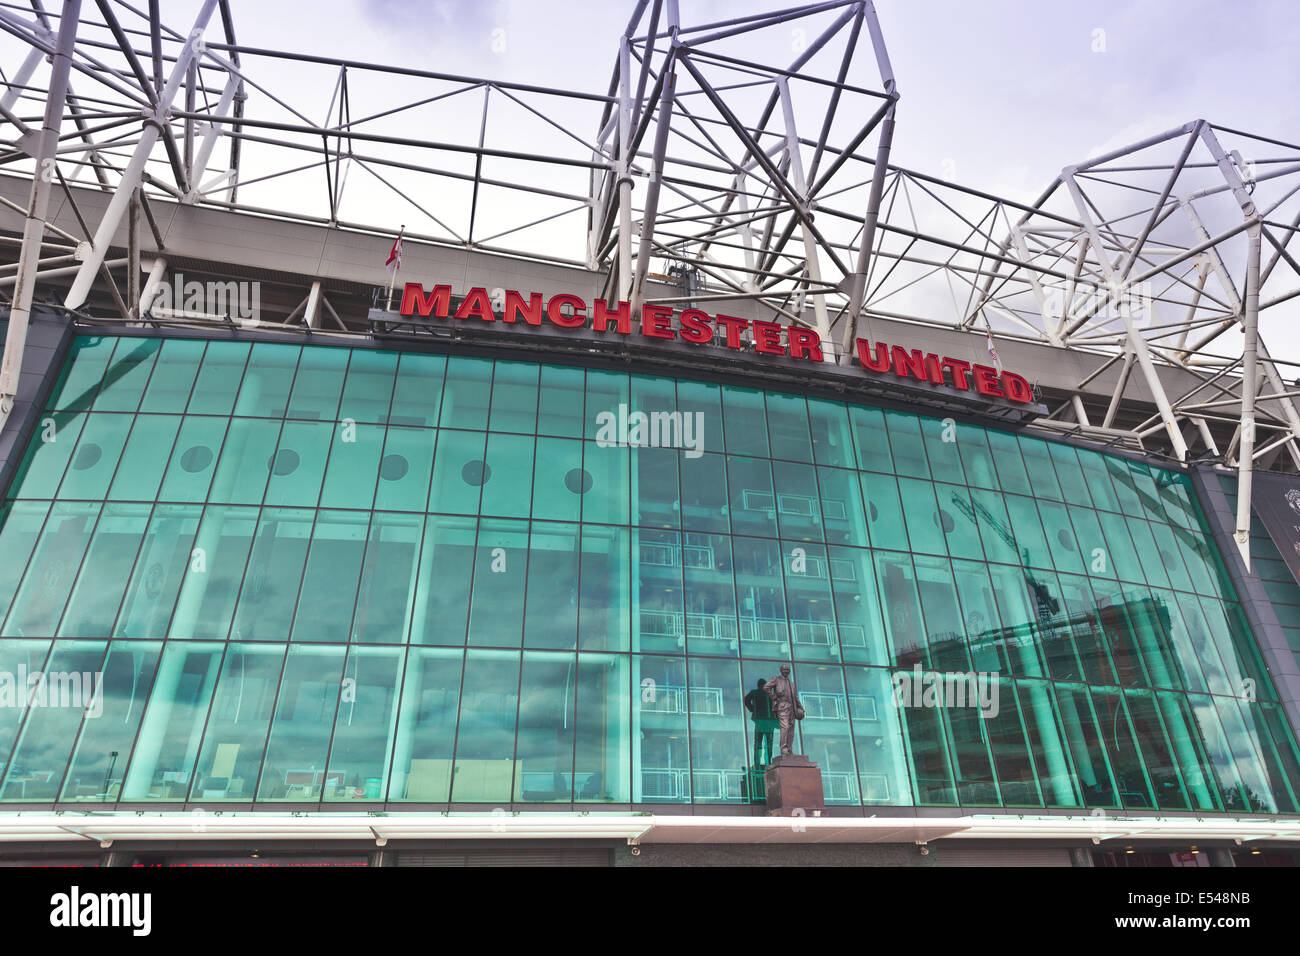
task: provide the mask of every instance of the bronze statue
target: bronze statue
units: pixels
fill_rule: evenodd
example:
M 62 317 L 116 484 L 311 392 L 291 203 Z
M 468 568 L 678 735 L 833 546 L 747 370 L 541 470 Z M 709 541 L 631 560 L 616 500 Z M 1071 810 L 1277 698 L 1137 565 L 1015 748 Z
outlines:
M 770 700 L 772 711 L 778 720 L 780 731 L 780 755 L 791 756 L 795 721 L 804 719 L 805 711 L 797 696 L 795 687 L 790 678 L 791 669 L 789 664 L 781 664 L 780 675 L 769 680 L 763 688 Z

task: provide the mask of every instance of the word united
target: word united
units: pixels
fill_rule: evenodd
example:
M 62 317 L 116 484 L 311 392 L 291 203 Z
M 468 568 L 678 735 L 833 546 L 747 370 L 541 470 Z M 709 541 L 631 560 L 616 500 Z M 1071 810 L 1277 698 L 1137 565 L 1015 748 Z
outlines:
M 400 312 L 404 316 L 474 319 L 541 326 L 544 320 L 561 329 L 576 329 L 590 324 L 592 331 L 630 335 L 633 331 L 631 303 L 594 299 L 589 321 L 583 297 L 563 292 L 546 299 L 539 293 L 531 293 L 526 300 L 522 294 L 508 289 L 496 302 L 486 288 L 473 287 L 452 314 L 450 285 L 438 285 L 428 292 L 419 282 L 404 285 Z M 726 348 L 738 350 L 749 347 L 741 340 L 741 333 L 749 329 L 755 352 L 818 363 L 825 361 L 818 332 L 799 326 L 710 314 L 696 308 L 678 313 L 668 306 L 648 304 L 642 307 L 638 331 L 642 337 L 665 340 L 679 339 L 695 345 L 710 345 L 720 336 Z M 1034 398 L 1028 381 L 1018 374 L 966 361 L 887 344 L 857 338 L 856 349 L 861 367 L 867 371 L 893 375 L 974 392 L 984 396 L 1028 404 Z

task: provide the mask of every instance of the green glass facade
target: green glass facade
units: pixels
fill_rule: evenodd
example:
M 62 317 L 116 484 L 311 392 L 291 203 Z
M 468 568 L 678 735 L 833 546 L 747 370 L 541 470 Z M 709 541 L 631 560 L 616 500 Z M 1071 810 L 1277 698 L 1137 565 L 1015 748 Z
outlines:
M 806 711 L 795 745 L 820 765 L 830 805 L 1119 809 L 1300 813 L 1300 757 L 1255 644 L 1184 475 L 1083 448 L 916 414 L 703 382 L 550 364 L 341 347 L 113 336 L 78 337 L 0 515 L 0 673 L 97 673 L 102 713 L 35 704 L 21 694 L 0 709 L 0 801 L 10 804 L 487 804 L 744 804 L 761 798 L 761 769 L 773 742 L 745 710 L 744 697 L 789 661 Z M 894 675 L 981 674 L 997 688 L 996 711 L 898 702 Z M 599 422 L 620 411 L 678 413 L 703 427 L 697 447 L 610 443 Z

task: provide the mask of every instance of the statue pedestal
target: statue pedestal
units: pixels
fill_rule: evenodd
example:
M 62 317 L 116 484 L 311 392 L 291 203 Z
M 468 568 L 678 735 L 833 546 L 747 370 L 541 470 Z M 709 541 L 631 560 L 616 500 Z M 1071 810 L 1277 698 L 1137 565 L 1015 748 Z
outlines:
M 783 755 L 773 759 L 766 769 L 764 779 L 768 816 L 821 816 L 825 810 L 821 773 L 817 765 L 803 755 Z

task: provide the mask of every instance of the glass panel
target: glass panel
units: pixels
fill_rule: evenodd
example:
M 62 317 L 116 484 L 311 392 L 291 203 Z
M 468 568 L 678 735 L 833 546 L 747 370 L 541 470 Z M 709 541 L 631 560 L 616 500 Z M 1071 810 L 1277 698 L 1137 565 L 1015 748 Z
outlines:
M 818 467 L 817 476 L 820 493 L 820 512 L 827 541 L 831 543 L 866 547 L 870 544 L 865 511 L 863 507 L 857 475 L 852 471 L 835 468 Z
M 301 350 L 297 345 L 254 343 L 234 409 L 234 414 L 240 416 L 283 418 Z
M 261 514 L 235 617 L 232 639 L 282 642 L 288 640 L 311 537 L 314 514 L 311 510 L 287 509 L 266 509 Z
M 606 650 L 626 652 L 629 648 L 632 595 L 628 529 L 603 526 L 581 526 L 579 614 L 579 647 L 585 650 Z
M 781 537 L 794 540 L 821 541 L 823 537 L 820 509 L 820 499 L 817 489 L 816 471 L 813 466 L 777 461 L 772 463 L 772 468 L 778 523 Z
M 461 646 L 465 645 L 477 523 L 474 518 L 433 516 L 427 519 L 420 561 L 419 579 L 414 605 L 411 633 L 413 643 Z
M 634 694 L 632 701 L 632 720 L 633 800 L 637 802 L 666 803 L 688 803 L 691 799 L 690 776 L 690 720 L 687 703 L 686 663 L 683 659 L 635 655 L 632 659 Z
M 231 644 L 227 651 L 209 715 L 190 793 L 190 800 L 208 802 L 250 802 L 253 798 L 264 755 L 286 651 L 283 646 L 248 644 Z
M 808 403 L 814 458 L 819 465 L 852 468 L 856 466 L 847 408 L 841 403 L 809 398 Z
M 401 511 L 423 511 L 428 498 L 431 469 L 435 451 L 436 433 L 433 429 L 420 429 L 391 426 L 386 430 L 385 442 L 378 470 L 379 477 L 374 504 L 375 509 Z
M 1028 486 L 1032 494 L 1039 498 L 1047 498 L 1057 501 L 1063 500 L 1061 490 L 1048 448 L 1050 443 L 1020 435 L 1018 438 L 1020 450 L 1028 477 Z
M 324 475 L 334 424 L 323 422 L 297 422 L 286 422 L 279 437 L 277 449 L 270 463 L 270 473 L 265 496 L 265 505 L 294 505 L 313 507 L 317 505 Z
M 480 514 L 524 518 L 528 516 L 531 503 L 531 483 L 528 478 L 533 472 L 534 458 L 534 438 L 530 436 L 507 435 L 494 433 L 488 436 L 485 459 L 483 487 Z
M 308 347 L 302 351 L 288 404 L 286 417 L 291 418 L 333 421 L 336 417 L 349 359 L 350 351 L 342 348 L 320 347 Z
M 937 478 L 952 482 L 965 482 L 964 473 L 957 441 L 956 424 L 953 419 L 938 419 L 921 416 L 919 422 L 932 474 Z
M 849 406 L 850 424 L 853 433 L 856 451 L 857 467 L 862 470 L 886 473 L 894 473 L 894 468 L 888 435 L 885 429 L 884 413 L 878 409 L 854 406 Z
M 285 469 L 293 461 L 287 454 L 283 460 L 277 458 L 276 450 L 282 423 L 274 420 L 258 419 L 233 419 L 230 424 L 209 496 L 209 501 L 242 504 L 260 504 L 272 469 Z
M 166 636 L 181 582 L 192 562 L 206 564 L 206 556 L 193 553 L 192 548 L 199 524 L 201 510 L 198 506 L 158 505 L 154 509 L 127 588 L 115 632 L 115 637 L 134 638 L 161 638 Z
M 119 604 L 127 586 L 150 514 L 151 506 L 135 504 L 108 504 L 104 508 L 97 525 L 58 633 L 65 637 L 107 637 L 111 635 Z
M 538 394 L 539 370 L 536 364 L 498 361 L 495 365 L 488 427 L 493 431 L 526 433 L 530 435 L 535 432 L 538 409 Z
M 74 339 L 59 382 L 54 389 L 47 407 L 53 410 L 84 411 L 89 409 L 104 377 L 104 371 L 119 340 L 113 337 L 89 336 L 79 336 Z
M 584 436 L 589 439 L 597 439 L 602 422 L 608 417 L 602 417 L 601 412 L 612 414 L 617 418 L 620 404 L 626 405 L 629 400 L 629 379 L 626 374 L 595 370 L 588 370 L 586 376 L 585 416 Z
M 982 561 L 984 557 L 976 512 L 968 490 L 957 486 L 935 482 L 934 487 L 939 510 L 938 514 L 943 530 L 948 552 L 954 556 Z
M 87 417 L 59 491 L 59 497 L 66 499 L 99 500 L 104 498 L 117 466 L 133 420 L 131 416 L 116 414 L 92 414 Z
M 573 798 L 578 803 L 625 802 L 630 800 L 630 762 L 628 660 L 624 655 L 579 654 L 576 684 L 576 706 Z
M 104 372 L 94 406 L 96 411 L 111 412 L 136 412 L 153 369 L 162 340 L 153 338 L 145 339 L 120 338 L 113 358 Z
M 538 434 L 575 438 L 581 438 L 584 432 L 584 374 L 582 369 L 543 365 L 541 369 L 539 392 Z
M 891 476 L 868 473 L 860 474 L 862 492 L 868 518 L 872 544 L 876 547 L 905 551 L 909 550 L 907 537 L 896 479 Z
M 812 462 L 812 448 L 810 442 L 810 429 L 806 403 L 803 397 L 769 392 L 765 394 L 768 432 L 771 444 L 771 457 L 802 462 Z
M 342 696 L 344 647 L 291 645 L 281 678 L 274 718 L 257 793 L 257 800 L 272 802 L 317 802 L 327 781 L 326 764 L 331 735 Z M 327 780 L 332 789 L 337 785 L 337 777 Z
M 291 641 L 344 642 L 349 641 L 370 516 L 365 513 L 334 511 L 319 511 L 314 527 L 291 636 Z
M 516 728 L 520 698 L 520 651 L 471 650 L 467 653 L 461 694 L 460 717 L 456 740 L 455 763 L 451 799 L 452 803 L 504 803 L 510 801 L 519 765 L 515 752 Z
M 5 554 L 5 560 L 0 561 L 0 622 L 8 611 L 33 549 L 38 541 L 49 507 L 47 503 L 29 502 L 15 502 L 0 508 L 0 553 Z
M 107 497 L 116 500 L 152 501 L 158 498 L 159 488 L 167 465 L 167 461 L 182 420 L 176 416 L 143 415 L 136 418 Z
M 444 378 L 447 362 L 444 357 L 407 352 L 401 355 L 392 395 L 391 410 L 387 419 L 391 424 L 420 427 L 432 427 L 438 424 L 443 400 Z M 482 394 L 475 399 L 485 406 L 487 401 L 486 387 L 487 373 L 479 379 Z M 466 420 L 474 420 L 473 411 L 466 411 Z M 447 413 L 450 419 L 461 413 L 457 410 Z
M 681 451 L 679 460 L 681 491 L 681 520 L 683 529 L 702 532 L 728 533 L 730 529 L 728 515 L 730 509 L 724 457 L 719 455 L 705 454 L 698 458 L 691 458 Z
M 544 437 L 537 440 L 532 477 L 532 513 L 535 518 L 576 521 L 580 513 L 581 498 L 589 476 L 582 471 L 582 444 L 577 441 Z
M 381 801 L 387 798 L 387 780 L 394 741 L 393 736 L 398 684 L 401 680 L 404 651 L 397 648 L 354 647 L 349 650 L 324 783 L 324 801 Z
M 526 609 L 524 624 L 524 647 L 536 648 L 575 649 L 578 618 L 579 568 L 579 527 L 575 524 L 533 522 L 528 543 Z
M 831 590 L 827 551 L 821 545 L 799 544 L 786 541 L 782 543 L 786 576 L 786 598 L 794 658 L 803 661 L 838 662 L 840 654 Z
M 1043 795 L 1036 777 L 1034 762 L 1028 743 L 1029 739 L 1012 679 L 989 675 L 993 682 L 982 685 L 990 688 L 996 695 L 992 700 L 993 704 L 984 722 L 998 782 L 1002 805 L 1008 807 L 1040 807 L 1044 805 Z
M 914 414 L 886 410 L 885 415 L 894 466 L 898 474 L 928 479 L 930 472 L 919 422 Z
M 945 531 L 936 504 L 934 487 L 930 482 L 907 478 L 899 478 L 900 497 L 906 522 L 911 551 L 932 554 L 946 554 Z
M 744 730 L 744 713 L 741 690 L 743 686 L 737 662 L 733 660 L 694 659 L 689 662 L 689 687 L 688 700 L 691 751 L 692 791 L 696 803 L 735 802 L 742 798 L 747 752 Z
M 209 342 L 205 351 L 202 363 L 191 394 L 187 410 L 190 415 L 230 415 L 235 404 L 236 395 L 239 391 L 250 350 L 249 343 L 231 342 Z
M 597 442 L 584 442 L 584 469 L 590 477 L 590 489 L 583 494 L 582 517 L 583 522 L 596 522 L 628 525 L 629 521 L 629 450 L 624 447 L 601 447 Z
M 845 667 L 847 693 L 856 754 L 858 779 L 862 802 L 867 805 L 908 805 L 914 802 L 903 735 L 899 722 L 900 715 L 888 670 L 880 668 Z
M 837 622 L 838 642 L 844 661 L 885 665 L 891 664 L 891 652 L 887 643 L 879 597 L 875 582 L 872 552 L 859 549 L 829 547 L 828 561 Z
M 28 692 L 28 714 L 0 792 L 6 801 L 52 802 L 59 791 L 80 727 L 88 720 L 93 723 L 102 713 L 102 700 L 97 698 L 106 644 L 102 641 L 58 641 L 55 645 L 42 677 Z
M 570 802 L 573 798 L 574 764 L 576 655 L 525 651 L 519 693 L 519 719 L 516 740 L 516 765 L 514 799 L 529 802 Z
M 160 491 L 159 500 L 181 502 L 200 503 L 206 500 L 215 470 L 214 466 L 221 451 L 229 420 L 223 418 L 207 417 L 186 417 L 182 421 Z
M 985 434 L 996 466 L 1001 487 L 1005 491 L 1028 495 L 1034 492 L 1021 456 L 1020 445 L 1015 435 L 995 430 L 988 430 Z
M 474 514 L 478 512 L 481 488 L 485 478 L 484 459 L 486 435 L 481 432 L 439 431 L 428 506 L 429 511 L 445 513 Z
M 769 458 L 767 418 L 763 400 L 763 392 L 729 386 L 722 386 L 723 417 L 726 451 L 731 454 L 749 455 Z
M 197 376 L 205 349 L 205 343 L 201 341 L 178 339 L 169 339 L 163 342 L 159 356 L 140 405 L 140 411 L 181 413 L 185 411 Z
M 257 523 L 258 511 L 254 508 L 208 507 L 205 512 L 197 533 L 168 634 L 173 639 L 226 639 Z
M 121 790 L 122 801 L 156 801 L 183 802 L 190 788 L 201 738 L 225 648 L 225 644 L 179 642 L 165 646 Z
M 474 561 L 474 575 L 470 615 L 469 645 L 474 646 L 515 647 L 521 646 L 528 559 L 528 522 L 499 519 L 485 519 L 480 522 Z
M 924 622 L 918 597 L 915 576 L 910 556 L 876 551 L 875 555 L 876 577 L 883 607 L 883 615 L 892 653 L 891 663 L 899 667 L 908 667 L 925 661 L 927 647 L 924 632 Z
M 956 427 L 957 445 L 962 459 L 967 485 L 996 490 L 999 486 L 995 472 L 995 467 L 990 453 L 985 430 L 974 426 L 959 423 Z
M 161 644 L 132 641 L 113 643 L 96 687 L 103 707 L 96 719 L 84 721 L 59 800 L 108 803 L 116 801 L 119 795 L 129 756 L 146 702 L 149 698 Z
M 83 558 L 101 506 L 94 504 L 70 503 L 55 503 L 29 564 L 21 586 L 17 591 L 3 630 L 4 636 L 13 637 L 53 635 Z
M 39 420 L 37 433 L 33 438 L 12 483 L 10 493 L 14 498 L 41 499 L 54 498 L 66 471 L 87 416 L 82 413 L 47 413 Z
M 1107 746 L 1103 733 L 1118 734 L 1118 721 L 1125 719 L 1119 712 L 1118 705 L 1105 711 L 1105 731 L 1099 730 L 1099 721 L 1085 686 L 1080 684 L 1055 684 L 1054 690 L 1060 711 L 1062 727 L 1072 755 L 1076 773 L 1082 786 L 1084 806 L 1119 807 L 1119 795 L 1106 754 Z M 1132 764 L 1126 763 L 1124 771 L 1130 774 L 1123 779 L 1124 797 L 1138 806 L 1146 783 L 1132 777 Z
M 411 615 L 410 599 L 417 587 L 423 516 L 377 512 L 372 516 L 360 585 L 358 589 L 351 639 L 356 642 L 399 644 L 406 642 Z
M 734 538 L 732 542 L 734 557 L 741 651 L 743 655 L 776 659 L 789 659 L 789 627 L 783 582 L 782 566 L 787 558 L 776 541 Z
M 681 509 L 679 500 L 678 467 L 679 451 L 671 447 L 638 447 L 631 449 L 632 467 L 633 523 L 650 527 L 675 528 L 679 526 Z
M 340 420 L 367 423 L 385 422 L 388 418 L 399 355 L 392 352 L 357 349 L 352 350 L 338 414 Z
M 408 653 L 396 729 L 389 800 L 422 803 L 444 803 L 449 800 L 462 673 L 463 651 L 413 647 Z
M 320 501 L 320 507 L 337 508 L 370 508 L 375 495 L 386 433 L 385 429 L 377 425 L 361 423 L 353 425 L 342 423 L 331 430 L 331 446 Z M 389 474 L 396 474 L 400 469 L 400 463 L 394 461 L 389 468 Z M 435 432 L 419 432 L 432 437 Z M 407 460 L 407 474 L 411 470 Z M 417 476 L 410 476 L 413 484 Z M 422 510 L 422 501 L 416 507 Z

